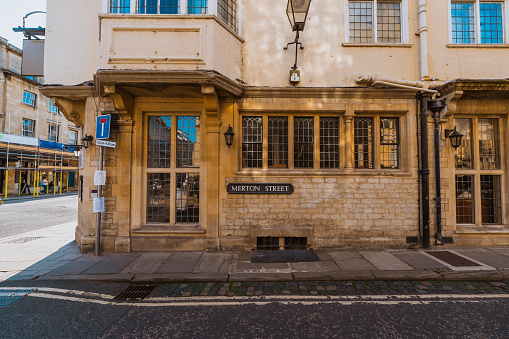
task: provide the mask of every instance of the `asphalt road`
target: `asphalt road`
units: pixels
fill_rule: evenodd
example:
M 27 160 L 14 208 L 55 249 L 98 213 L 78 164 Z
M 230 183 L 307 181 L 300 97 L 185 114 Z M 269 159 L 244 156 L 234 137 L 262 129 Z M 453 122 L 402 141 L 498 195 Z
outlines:
M 50 196 L 32 200 L 19 200 L 5 201 L 0 207 L 0 238 L 10 236 L 77 220 L 78 206 L 78 198 L 76 194 L 69 196 L 60 196 L 54 197 Z
M 118 294 L 127 284 L 80 282 L 46 282 L 38 281 L 28 282 L 10 282 L 10 286 L 39 286 L 36 290 L 7 306 L 0 307 L 0 337 L 7 338 L 337 338 L 507 338 L 509 333 L 509 294 L 471 295 L 465 294 L 421 295 L 325 296 L 203 297 L 160 298 L 156 295 L 141 301 L 129 302 L 112 300 L 111 296 Z

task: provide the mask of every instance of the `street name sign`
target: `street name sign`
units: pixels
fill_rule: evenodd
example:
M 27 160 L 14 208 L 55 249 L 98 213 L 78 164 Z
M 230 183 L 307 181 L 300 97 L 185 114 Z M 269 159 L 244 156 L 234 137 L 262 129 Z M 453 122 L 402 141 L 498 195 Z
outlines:
M 96 140 L 96 146 L 102 146 L 106 147 L 115 148 L 116 146 L 116 142 L 103 140 Z
M 293 185 L 288 183 L 262 183 L 258 184 L 252 183 L 231 183 L 227 185 L 227 192 L 231 194 L 289 194 L 293 193 L 294 189 Z
M 110 127 L 111 115 L 107 114 L 109 115 L 101 115 L 97 117 L 96 124 L 96 140 L 99 139 L 108 139 L 109 137 L 110 131 Z

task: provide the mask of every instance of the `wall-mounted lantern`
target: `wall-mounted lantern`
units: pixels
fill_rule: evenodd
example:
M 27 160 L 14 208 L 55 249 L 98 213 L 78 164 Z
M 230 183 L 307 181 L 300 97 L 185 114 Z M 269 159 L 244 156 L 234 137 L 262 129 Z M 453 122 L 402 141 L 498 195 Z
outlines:
M 227 130 L 224 134 L 226 144 L 230 149 L 230 147 L 233 143 L 233 139 L 235 134 L 233 131 L 231 126 L 229 125 L 228 129 Z
M 299 32 L 303 31 L 305 24 L 311 1 L 312 0 L 288 0 L 287 8 L 286 12 L 293 31 L 297 33 L 294 41 L 288 44 L 284 49 L 287 50 L 289 45 L 294 44 L 296 45 L 295 56 L 295 62 L 290 73 L 290 81 L 292 84 L 296 84 L 300 82 L 300 71 L 297 70 L 297 65 L 298 49 L 304 49 L 303 45 L 299 41 Z
M 87 135 L 85 134 L 83 138 L 80 140 L 82 141 L 81 145 L 73 144 L 69 144 L 64 146 L 64 150 L 72 150 L 75 154 L 77 157 L 79 152 L 82 148 L 87 148 L 90 146 L 92 139 L 93 141 L 93 136 L 91 135 Z
M 456 150 L 461 144 L 461 142 L 463 135 L 454 128 L 453 130 L 445 129 L 445 137 L 450 139 L 451 144 Z

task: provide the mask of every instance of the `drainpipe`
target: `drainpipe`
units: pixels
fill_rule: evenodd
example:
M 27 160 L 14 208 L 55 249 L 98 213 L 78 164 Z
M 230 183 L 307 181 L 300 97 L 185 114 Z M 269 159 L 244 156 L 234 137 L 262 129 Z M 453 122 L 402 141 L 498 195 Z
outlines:
M 436 196 L 435 200 L 436 206 L 436 224 L 435 245 L 444 245 L 442 237 L 441 210 L 441 184 L 440 161 L 440 144 L 439 146 L 440 138 L 440 111 L 446 106 L 443 100 L 435 100 L 428 102 L 429 109 L 433 112 L 434 116 L 434 145 L 435 167 L 435 184 Z
M 429 199 L 429 176 L 430 172 L 429 168 L 428 151 L 428 128 L 427 124 L 428 114 L 428 109 L 427 105 L 428 101 L 428 94 L 423 93 L 419 93 L 418 96 L 420 103 L 420 113 L 421 135 L 421 167 L 420 171 L 421 179 L 422 225 L 422 244 L 423 248 L 428 249 L 430 248 L 430 222 Z
M 418 13 L 419 29 L 417 33 L 420 38 L 420 69 L 421 81 L 425 81 L 429 79 L 428 72 L 427 42 L 427 35 L 428 29 L 426 19 L 426 0 L 418 0 Z

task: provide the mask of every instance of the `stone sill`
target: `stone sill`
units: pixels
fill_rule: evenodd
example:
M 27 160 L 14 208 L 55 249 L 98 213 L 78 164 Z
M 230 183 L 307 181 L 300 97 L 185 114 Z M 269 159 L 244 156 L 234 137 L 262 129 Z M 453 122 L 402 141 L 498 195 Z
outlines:
M 471 234 L 476 235 L 489 234 L 498 235 L 502 235 L 506 234 L 509 235 L 509 228 L 505 227 L 502 225 L 498 225 L 494 226 L 485 226 L 481 227 L 477 226 L 457 226 L 457 228 L 455 232 L 455 234 L 462 235 L 466 235 Z
M 509 44 L 446 44 L 447 48 L 509 48 Z
M 184 226 L 176 225 L 178 226 L 156 225 L 144 225 L 139 228 L 132 230 L 132 235 L 162 235 L 169 234 L 167 235 L 174 234 L 206 234 L 205 230 L 198 225 Z
M 266 170 L 243 170 L 235 171 L 235 175 L 240 176 L 263 177 L 287 177 L 285 176 L 294 177 L 321 177 L 346 176 L 350 177 L 365 176 L 374 176 L 397 177 L 413 177 L 412 173 L 405 171 L 390 171 L 362 170 L 346 171 L 348 170 L 329 170 L 331 171 L 310 169 L 308 170 L 290 170 L 286 169 L 282 170 L 272 169 Z
M 344 47 L 383 47 L 402 48 L 410 48 L 414 45 L 410 43 L 342 43 L 343 48 Z

